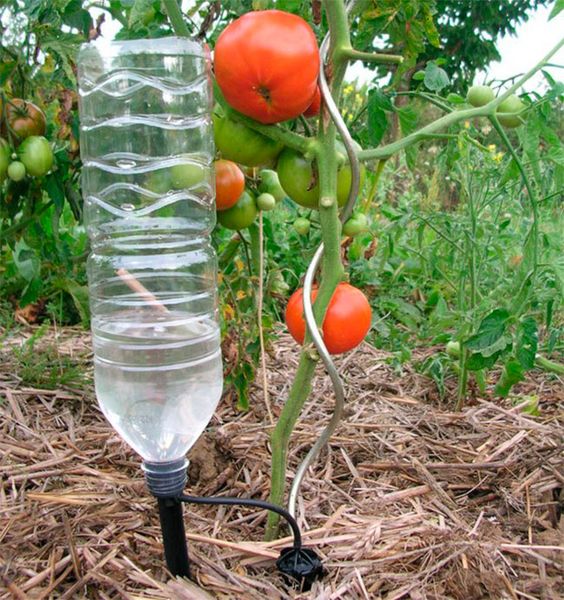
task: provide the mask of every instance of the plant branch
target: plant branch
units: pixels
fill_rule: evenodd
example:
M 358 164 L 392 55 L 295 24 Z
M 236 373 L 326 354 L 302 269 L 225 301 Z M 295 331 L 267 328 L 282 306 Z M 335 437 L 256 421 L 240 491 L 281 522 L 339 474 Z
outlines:
M 481 107 L 466 109 L 450 113 L 405 137 L 392 143 L 376 148 L 363 150 L 358 153 L 359 160 L 387 159 L 397 152 L 425 139 L 426 135 L 433 134 L 458 122 L 479 117 L 489 117 L 494 116 L 498 106 L 502 102 L 520 87 L 547 63 L 552 56 L 564 45 L 564 37 L 546 56 L 506 91 L 489 103 Z
M 190 31 L 184 20 L 184 18 L 177 0 L 163 0 L 163 4 L 175 34 L 181 37 L 190 37 Z
M 403 57 L 401 56 L 389 54 L 365 52 L 356 50 L 351 47 L 346 48 L 340 48 L 339 55 L 347 60 L 352 61 L 360 60 L 360 61 L 378 64 L 399 64 L 403 62 Z

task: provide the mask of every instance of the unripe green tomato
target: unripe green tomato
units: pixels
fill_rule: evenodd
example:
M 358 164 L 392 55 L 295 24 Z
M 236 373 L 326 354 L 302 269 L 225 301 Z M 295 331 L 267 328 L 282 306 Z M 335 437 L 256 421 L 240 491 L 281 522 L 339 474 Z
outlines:
M 12 181 L 17 182 L 21 181 L 25 177 L 26 173 L 26 169 L 23 163 L 19 161 L 13 161 L 8 167 L 7 172 L 8 176 Z
M 223 226 L 232 230 L 240 230 L 249 227 L 254 221 L 258 212 L 254 197 L 249 190 L 245 190 L 238 200 L 236 204 L 230 208 L 217 213 L 218 222 Z
M 8 167 L 10 163 L 10 147 L 8 143 L 4 138 L 0 138 L 0 184 L 5 180 L 7 173 Z
M 54 161 L 54 157 L 53 152 L 49 143 L 43 136 L 30 136 L 21 143 L 17 151 L 19 159 L 24 165 L 28 174 L 34 177 L 43 177 L 51 168 Z
M 515 95 L 511 95 L 502 102 L 501 102 L 497 109 L 497 116 L 500 123 L 507 128 L 515 128 L 519 126 L 523 123 L 522 117 L 517 114 L 510 114 L 513 113 L 519 113 L 527 106 Z M 500 113 L 510 113 L 508 114 L 498 114 Z
M 191 188 L 205 180 L 206 171 L 203 165 L 191 162 L 181 163 L 170 168 L 170 177 L 172 185 L 175 189 Z
M 343 228 L 343 234 L 346 236 L 353 237 L 368 230 L 369 221 L 365 214 L 361 213 L 355 213 L 344 223 Z
M 294 221 L 293 226 L 296 232 L 300 235 L 305 236 L 309 233 L 311 224 L 307 218 L 299 217 Z
M 149 173 L 145 179 L 144 186 L 147 190 L 156 194 L 167 194 L 172 188 L 172 186 L 169 169 L 161 169 Z
M 471 87 L 470 87 L 467 93 L 467 99 L 468 103 L 475 107 L 480 107 L 485 105 L 494 100 L 495 96 L 493 90 L 489 86 L 481 85 L 476 85 Z
M 154 19 L 156 15 L 156 13 L 155 9 L 151 6 L 145 13 L 142 18 L 142 21 L 143 25 L 148 26 Z
M 281 185 L 276 171 L 268 169 L 262 169 L 260 175 L 261 182 L 259 186 L 259 191 L 268 193 L 273 195 L 277 202 L 282 201 L 286 195 L 284 190 Z
M 461 349 L 460 342 L 454 341 L 449 341 L 446 345 L 446 354 L 452 358 L 459 358 Z
M 268 193 L 263 193 L 258 196 L 256 203 L 259 209 L 263 211 L 268 211 L 273 210 L 276 206 L 276 200 L 272 194 Z
M 315 174 L 312 160 L 308 159 L 298 152 L 290 148 L 285 148 L 279 156 L 277 164 L 277 171 L 281 185 L 288 196 L 295 202 L 305 207 L 317 209 L 320 201 L 319 183 Z M 339 206 L 344 206 L 347 201 L 352 181 L 352 175 L 350 165 L 344 163 L 337 171 L 337 198 Z M 360 187 L 362 188 L 365 176 L 365 167 L 361 163 L 360 172 Z M 337 141 L 337 151 L 344 157 L 346 152 L 341 142 Z M 360 149 L 359 145 L 355 143 L 356 148 Z

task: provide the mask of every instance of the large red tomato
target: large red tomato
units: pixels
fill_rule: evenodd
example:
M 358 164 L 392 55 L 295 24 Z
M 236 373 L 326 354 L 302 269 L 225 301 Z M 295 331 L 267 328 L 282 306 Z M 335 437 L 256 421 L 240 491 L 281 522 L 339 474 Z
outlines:
M 321 100 L 321 94 L 319 86 L 316 89 L 313 99 L 310 105 L 304 112 L 304 116 L 308 117 L 312 117 L 318 115 L 320 110 Z
M 319 56 L 316 38 L 310 26 L 299 16 L 277 10 L 266 10 L 247 13 L 228 25 L 218 38 L 214 54 L 214 65 L 216 80 L 228 103 L 238 111 L 262 123 L 275 123 L 299 116 L 310 106 L 316 90 L 319 68 Z
M 234 162 L 226 160 L 218 160 L 214 162 L 215 172 L 216 194 L 216 207 L 218 211 L 226 210 L 234 206 L 244 190 L 245 184 L 245 177 L 242 171 Z
M 46 119 L 42 110 L 32 103 L 18 98 L 13 98 L 7 102 L 6 109 L 6 118 L 10 128 L 10 132 L 16 135 L 20 141 L 31 136 L 44 136 L 46 129 Z
M 322 329 L 323 333 L 323 338 L 328 350 L 332 354 L 338 354 L 346 352 L 354 348 L 361 343 L 370 328 L 371 320 L 371 308 L 365 295 L 358 289 L 346 283 L 340 283 L 337 287 L 329 304 Z M 291 335 L 298 343 L 303 344 L 306 326 L 303 314 L 303 288 L 299 288 L 290 298 L 287 305 L 285 316 L 286 324 Z M 315 288 L 312 292 L 312 301 L 318 296 Z

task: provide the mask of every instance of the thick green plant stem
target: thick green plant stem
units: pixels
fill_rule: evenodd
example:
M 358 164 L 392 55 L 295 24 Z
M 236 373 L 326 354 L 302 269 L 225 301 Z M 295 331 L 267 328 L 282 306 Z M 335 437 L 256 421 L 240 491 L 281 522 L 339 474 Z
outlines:
M 323 241 L 325 248 L 317 297 L 313 307 L 316 321 L 321 326 L 330 300 L 337 285 L 344 278 L 344 269 L 341 261 L 340 250 L 341 227 L 339 219 L 336 195 L 337 187 L 337 157 L 335 149 L 336 130 L 333 122 L 322 114 L 316 148 L 316 158 L 319 178 L 320 194 L 319 214 Z M 310 335 L 306 335 L 297 372 L 286 403 L 271 436 L 272 450 L 271 485 L 270 502 L 280 505 L 284 499 L 288 444 L 294 427 L 311 390 L 311 381 L 314 374 L 317 357 L 311 343 Z M 331 36 L 331 45 L 329 55 L 329 63 L 332 71 L 331 90 L 336 100 L 340 94 L 347 61 L 346 56 L 338 60 L 336 48 L 350 46 L 347 20 L 343 2 L 334 0 L 328 0 L 325 5 Z M 270 513 L 267 521 L 266 540 L 274 539 L 278 534 L 279 516 L 274 513 Z
M 541 355 L 537 355 L 535 361 L 536 366 L 546 371 L 554 373 L 560 376 L 564 376 L 564 364 L 555 362 L 550 360 L 546 358 Z
M 163 0 L 163 3 L 173 29 L 176 34 L 181 37 L 190 37 L 191 34 L 189 29 L 184 20 L 179 4 L 178 0 Z

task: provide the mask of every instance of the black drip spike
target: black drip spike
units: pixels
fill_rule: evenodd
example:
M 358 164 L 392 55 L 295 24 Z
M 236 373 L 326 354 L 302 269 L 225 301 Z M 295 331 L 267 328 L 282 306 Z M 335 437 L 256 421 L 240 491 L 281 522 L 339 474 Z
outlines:
M 309 591 L 313 583 L 317 580 L 322 578 L 324 572 L 321 560 L 313 550 L 309 548 L 303 548 L 289 547 L 281 550 L 280 556 L 276 563 L 278 570 L 287 578 L 293 580 L 292 583 L 298 583 L 302 591 Z

